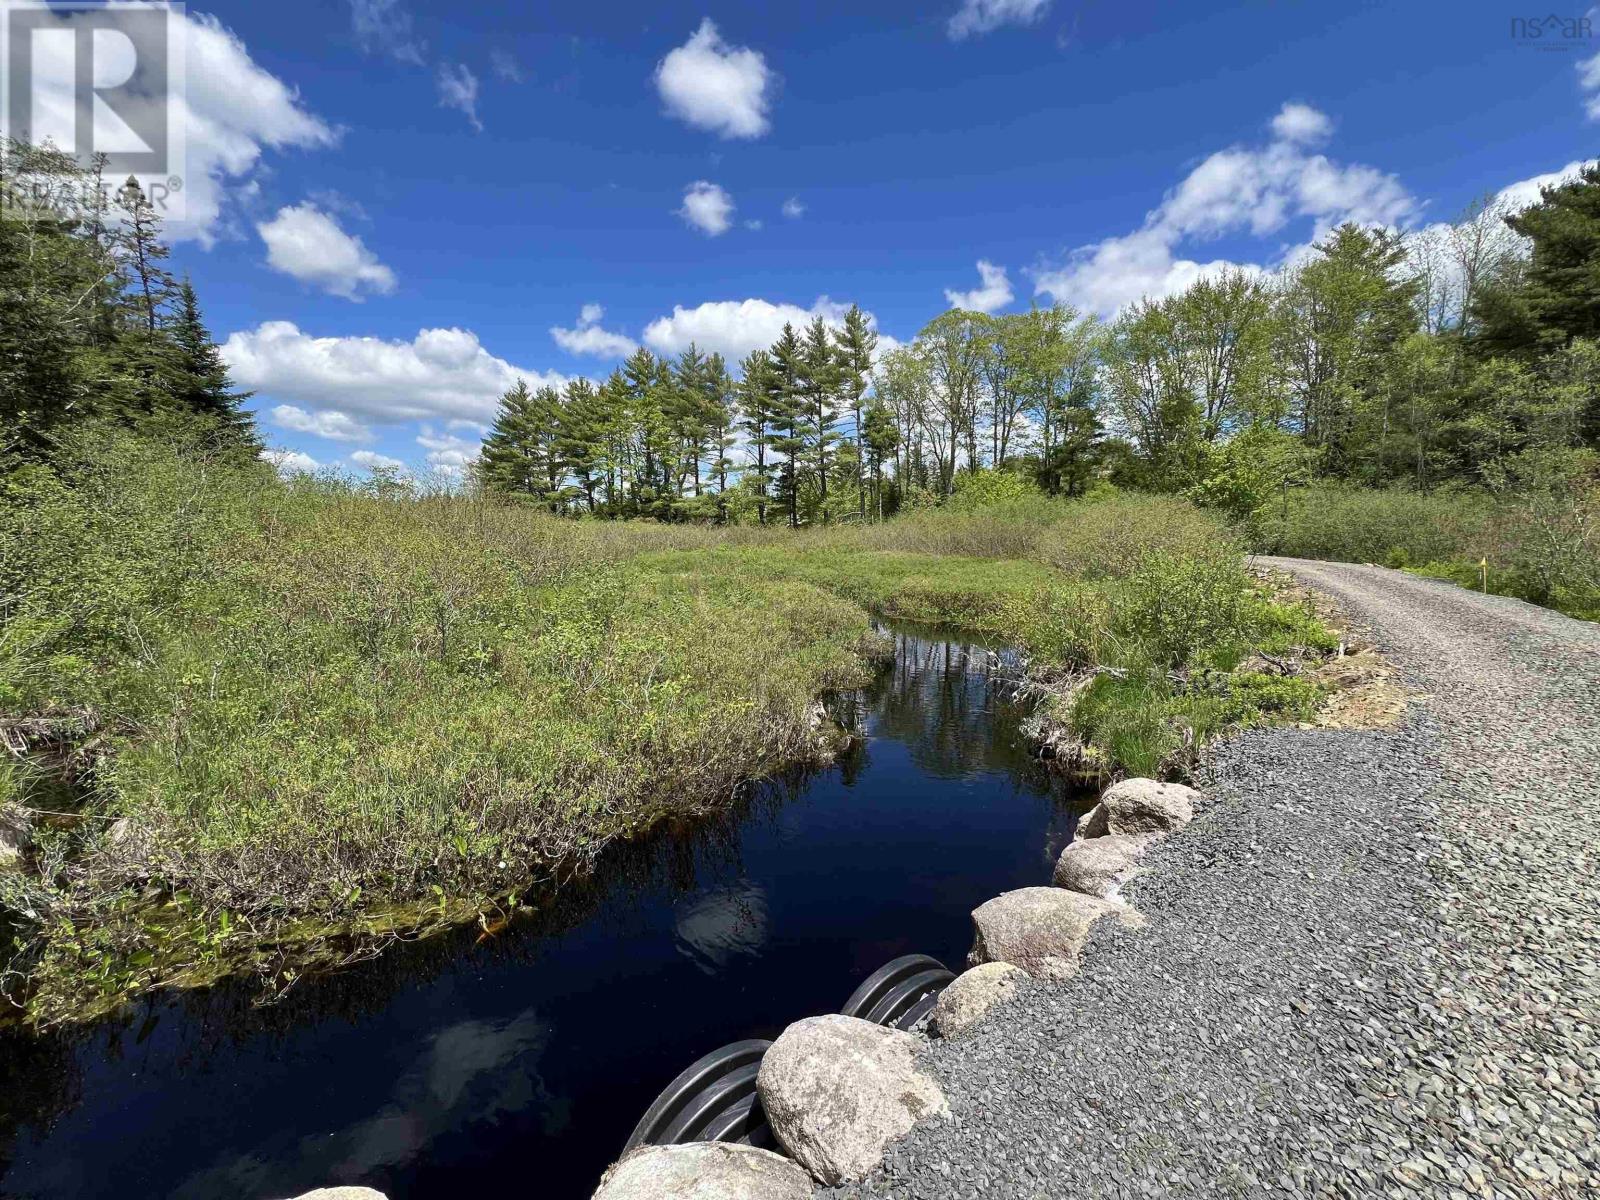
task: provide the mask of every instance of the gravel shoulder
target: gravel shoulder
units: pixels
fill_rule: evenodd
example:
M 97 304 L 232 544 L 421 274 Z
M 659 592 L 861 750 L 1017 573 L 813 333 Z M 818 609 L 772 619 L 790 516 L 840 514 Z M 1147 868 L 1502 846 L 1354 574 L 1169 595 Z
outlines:
M 1149 853 L 1151 873 L 1125 890 L 1150 923 L 1136 933 L 1102 922 L 1086 951 L 1084 971 L 1065 985 L 1028 984 L 971 1033 L 932 1046 L 927 1060 L 947 1091 L 953 1119 L 919 1126 L 866 1184 L 821 1195 L 880 1197 L 1390 1196 L 1575 1197 L 1600 1193 L 1600 713 L 1600 628 L 1544 610 L 1375 567 L 1262 559 L 1330 597 L 1379 645 L 1413 694 L 1404 719 L 1390 730 L 1254 730 L 1217 750 L 1202 781 L 1209 798 L 1192 826 Z

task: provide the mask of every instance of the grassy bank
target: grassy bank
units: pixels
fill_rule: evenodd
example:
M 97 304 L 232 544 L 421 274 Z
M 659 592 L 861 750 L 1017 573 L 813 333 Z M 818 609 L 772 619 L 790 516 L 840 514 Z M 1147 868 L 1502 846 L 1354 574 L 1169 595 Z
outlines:
M 17 939 L 7 988 L 40 1021 L 84 1014 L 157 982 L 200 981 L 241 965 L 281 973 L 323 943 L 341 954 L 384 932 L 467 918 L 589 863 L 612 841 L 725 802 L 742 781 L 827 752 L 813 713 L 816 696 L 865 681 L 876 647 L 869 612 L 963 626 L 1027 647 L 1042 674 L 1064 680 L 1058 712 L 1098 767 L 1153 772 L 1179 763 L 1196 742 L 1230 725 L 1307 710 L 1314 686 L 1237 667 L 1260 649 L 1319 642 L 1309 617 L 1268 605 L 1241 571 L 1239 549 L 1216 524 L 1180 502 L 1140 499 L 919 515 L 886 526 L 806 532 L 564 522 L 518 506 L 268 475 L 124 440 L 86 438 L 50 468 L 13 469 L 0 482 L 0 712 L 25 756 L 0 758 L 0 802 L 32 826 L 26 871 L 0 872 L 0 897 Z

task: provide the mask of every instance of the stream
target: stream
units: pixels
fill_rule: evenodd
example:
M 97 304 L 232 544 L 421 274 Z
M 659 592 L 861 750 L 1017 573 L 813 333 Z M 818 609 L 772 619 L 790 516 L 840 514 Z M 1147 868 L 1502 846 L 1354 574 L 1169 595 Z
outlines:
M 723 818 L 672 828 L 607 855 L 592 880 L 567 890 L 556 904 L 488 939 L 475 928 L 393 948 L 376 960 L 302 983 L 278 1004 L 260 1008 L 243 982 L 145 999 L 114 1019 L 61 1034 L 0 1036 L 0 1196 L 38 1200 L 127 1196 L 275 1200 L 336 1183 L 363 1183 L 399 1200 L 477 1195 L 585 1200 L 658 1090 L 693 1059 L 734 1039 L 775 1036 L 792 1020 L 838 1009 L 862 978 L 898 954 L 929 952 L 959 972 L 971 939 L 970 910 L 1003 890 L 1044 883 L 1090 794 L 1068 794 L 1027 752 L 1018 728 L 1029 707 L 1011 696 L 1014 665 L 966 636 L 895 625 L 895 657 L 868 689 L 832 700 L 836 717 L 865 735 L 830 768 L 762 784 Z

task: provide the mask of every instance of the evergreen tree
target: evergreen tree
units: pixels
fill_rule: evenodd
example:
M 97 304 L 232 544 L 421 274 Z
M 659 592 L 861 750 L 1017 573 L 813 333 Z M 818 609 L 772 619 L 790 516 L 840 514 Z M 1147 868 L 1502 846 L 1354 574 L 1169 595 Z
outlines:
M 831 335 L 822 317 L 817 316 L 809 326 L 801 350 L 796 392 L 802 404 L 803 435 L 806 454 L 816 476 L 818 491 L 818 511 L 827 519 L 830 452 L 839 439 L 835 426 L 838 420 L 837 402 L 841 381 L 841 368 Z
M 1525 264 L 1516 264 L 1478 292 L 1472 306 L 1477 329 L 1474 345 L 1481 357 L 1510 354 L 1526 358 L 1559 350 L 1575 338 L 1600 339 L 1600 164 L 1589 164 L 1575 180 L 1542 190 L 1540 202 L 1504 219 L 1507 227 L 1528 240 L 1531 247 Z
M 900 431 L 895 416 L 885 404 L 875 401 L 867 405 L 860 435 L 865 460 L 870 466 L 873 482 L 873 502 L 877 520 L 881 521 L 884 517 L 883 492 L 883 468 L 885 461 L 896 454 L 900 440 Z
M 853 304 L 846 314 L 841 328 L 835 332 L 841 381 L 840 395 L 844 404 L 852 413 L 851 435 L 858 444 L 856 480 L 859 514 L 865 517 L 866 505 L 863 464 L 866 460 L 865 452 L 859 450 L 863 432 L 863 402 L 867 389 L 878 339 L 859 307 Z
M 182 409 L 215 421 L 221 443 L 254 455 L 261 449 L 252 418 L 240 406 L 253 394 L 234 391 L 226 365 L 202 318 L 197 297 L 187 277 L 179 288 L 178 308 L 169 331 L 176 349 L 171 376 L 174 398 Z
M 774 455 L 782 461 L 777 481 L 777 494 L 786 508 L 791 529 L 799 527 L 800 462 L 806 443 L 802 432 L 805 421 L 805 405 L 799 391 L 804 347 L 791 324 L 787 323 L 770 351 L 774 380 L 771 405 L 769 410 L 772 426 L 769 444 Z
M 717 484 L 717 511 L 719 524 L 727 522 L 727 505 L 728 473 L 734 464 L 728 456 L 738 440 L 735 435 L 738 417 L 735 386 L 722 356 L 714 352 L 707 361 L 707 400 L 706 421 L 709 434 L 708 447 L 712 455 L 709 465 L 710 474 Z
M 530 390 L 525 380 L 520 379 L 502 396 L 494 424 L 481 450 L 479 471 L 484 487 L 505 494 L 530 497 L 549 504 L 559 489 L 559 458 L 554 452 L 556 434 L 555 423 L 559 408 L 558 398 L 552 389 Z
M 769 352 L 756 349 L 741 362 L 741 378 L 738 386 L 739 408 L 742 415 L 740 426 L 747 436 L 751 456 L 758 520 L 761 525 L 767 524 L 767 506 L 772 487 L 768 455 L 776 428 L 778 378 Z
M 600 392 L 587 379 L 575 379 L 566 385 L 556 421 L 555 449 L 560 461 L 576 481 L 577 488 L 582 494 L 586 511 L 592 514 L 596 511 L 596 491 L 605 468 L 604 411 Z

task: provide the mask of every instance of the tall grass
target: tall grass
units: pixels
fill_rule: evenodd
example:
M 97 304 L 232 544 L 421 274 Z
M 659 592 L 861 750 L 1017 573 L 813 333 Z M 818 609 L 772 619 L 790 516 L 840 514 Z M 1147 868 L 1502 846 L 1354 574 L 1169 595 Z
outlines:
M 62 1014 L 86 997 L 105 1000 L 261 942 L 416 921 L 419 904 L 454 914 L 581 868 L 611 841 L 724 802 L 742 781 L 818 754 L 815 697 L 865 681 L 875 649 L 868 613 L 966 626 L 1026 647 L 1040 663 L 1108 675 L 1085 694 L 1072 720 L 1109 766 L 1156 772 L 1199 736 L 1290 702 L 1251 685 L 1183 684 L 1190 673 L 1225 672 L 1263 638 L 1287 636 L 1244 577 L 1237 546 L 1218 524 L 1182 501 L 1130 498 L 1071 504 L 1029 498 L 919 514 L 885 525 L 792 531 L 565 521 L 467 495 L 419 494 L 221 467 L 200 452 L 89 433 L 63 449 L 57 465 L 0 472 L 0 715 L 28 719 L 38 741 L 56 740 L 80 794 L 81 820 L 35 831 L 34 876 L 0 875 L 0 906 L 28 914 L 23 941 L 36 956 L 35 1013 Z M 40 808 L 46 774 L 13 766 L 0 773 L 0 804 Z
M 1375 490 L 1323 485 L 1296 489 L 1263 518 L 1253 548 L 1261 552 L 1338 561 L 1366 562 L 1400 568 L 1548 606 L 1585 619 L 1600 620 L 1600 472 L 1579 462 L 1576 469 L 1557 478 L 1529 481 L 1498 496 L 1485 491 L 1463 490 L 1425 494 L 1396 489 Z

